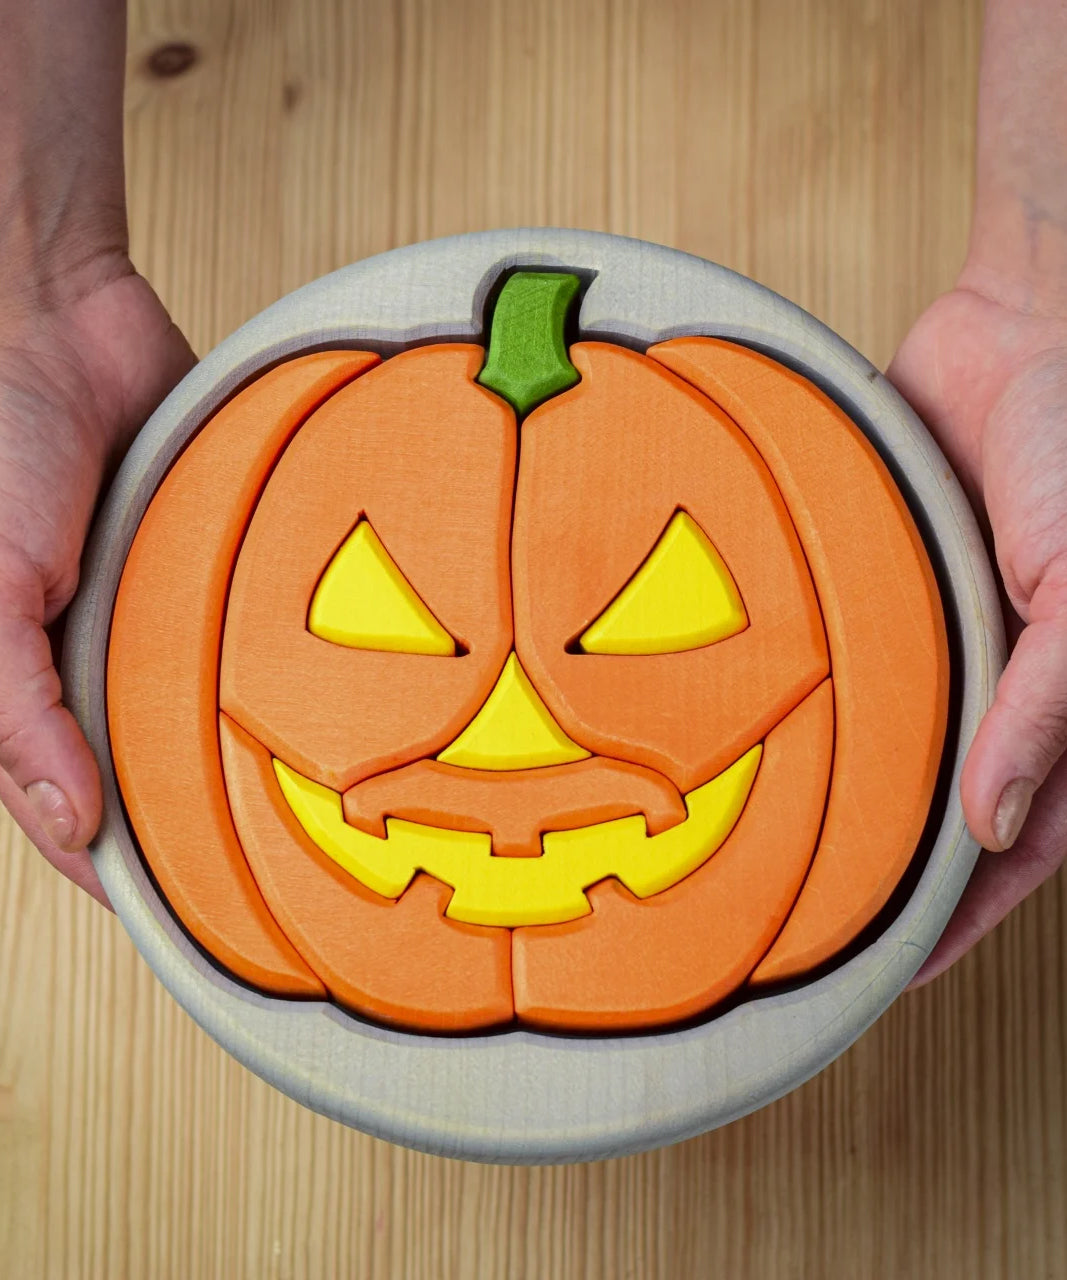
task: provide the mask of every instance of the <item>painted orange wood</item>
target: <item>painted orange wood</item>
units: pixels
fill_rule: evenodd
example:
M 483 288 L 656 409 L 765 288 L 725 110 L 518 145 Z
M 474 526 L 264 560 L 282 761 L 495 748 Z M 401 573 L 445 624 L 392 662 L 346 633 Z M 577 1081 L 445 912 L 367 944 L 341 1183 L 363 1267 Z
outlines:
M 198 503 L 227 508 L 217 560 L 199 560 L 190 577 L 213 604 L 204 615 L 178 590 L 186 616 L 169 643 L 201 654 L 196 679 L 153 652 L 144 624 L 175 567 L 152 558 L 153 523 L 134 566 L 147 561 L 155 580 L 129 579 L 111 662 L 117 712 L 131 721 L 129 663 L 158 719 L 156 736 L 119 731 L 117 746 L 137 803 L 138 768 L 152 778 L 190 699 L 202 718 L 215 695 L 219 603 L 228 588 L 219 680 L 228 794 L 220 784 L 214 738 L 199 773 L 186 764 L 182 779 L 210 774 L 207 807 L 238 879 L 252 889 L 230 826 L 232 819 L 268 906 L 252 897 L 252 917 L 274 938 L 277 921 L 334 997 L 365 1014 L 423 1029 L 476 1028 L 507 1018 L 511 1005 L 508 935 L 449 933 L 447 890 L 390 890 L 349 865 L 348 874 L 293 852 L 313 848 L 275 783 L 272 756 L 347 798 L 343 812 L 382 840 L 387 817 L 492 835 L 494 854 L 538 855 L 542 836 L 645 812 L 653 835 L 683 820 L 688 796 L 779 730 L 826 671 L 829 635 L 835 684 L 825 684 L 805 767 L 818 783 L 798 800 L 808 775 L 768 769 L 725 853 L 702 847 L 711 884 L 747 856 L 750 879 L 680 909 L 707 930 L 724 904 L 750 928 L 759 903 L 769 908 L 755 935 L 719 930 L 693 971 L 692 939 L 670 922 L 669 908 L 701 880 L 697 873 L 638 902 L 622 885 L 596 891 L 600 912 L 559 926 L 560 913 L 459 916 L 483 924 L 516 925 L 518 1014 L 560 1029 L 652 1025 L 693 1015 L 734 991 L 756 966 L 755 982 L 804 972 L 848 944 L 884 902 L 909 861 L 930 800 L 944 727 L 948 672 L 944 638 L 914 628 L 915 610 L 937 604 L 932 575 L 903 503 L 862 435 L 806 382 L 774 362 L 721 342 L 699 339 L 662 344 L 650 359 L 609 343 L 576 344 L 571 350 L 582 380 L 524 420 L 518 455 L 513 411 L 474 383 L 485 353 L 474 345 L 425 346 L 389 359 L 342 388 L 289 424 L 261 494 L 234 501 L 228 474 L 199 473 Z M 391 590 L 407 590 L 460 640 L 437 653 L 358 646 L 311 628 L 313 599 L 353 530 L 372 527 L 387 553 Z M 735 622 L 711 643 L 664 651 L 588 652 L 575 640 L 653 563 L 643 551 L 682 527 L 701 553 L 658 563 L 660 603 L 641 624 L 653 626 L 699 586 L 682 578 L 712 558 L 738 598 Z M 197 856 L 178 868 L 172 852 L 185 807 L 157 819 L 158 797 L 146 806 L 150 863 L 160 859 L 196 929 L 200 902 L 239 939 L 209 949 L 223 962 L 243 955 L 245 897 L 208 893 Z M 207 425 L 173 483 L 189 485 L 189 468 L 248 447 L 225 417 Z M 523 761 L 517 722 L 532 713 L 539 732 L 574 749 L 579 759 L 538 769 Z M 456 748 L 482 731 L 517 765 L 455 767 Z M 167 489 L 152 507 L 173 520 L 171 543 L 183 551 L 204 531 Z M 440 946 L 467 938 L 469 985 L 441 980 Z M 836 762 L 825 831 L 795 920 L 786 918 L 820 829 L 830 757 Z M 690 384 L 719 355 L 729 366 L 714 388 L 751 435 Z M 605 831 L 601 873 L 631 885 Z M 527 692 L 501 700 L 501 655 Z M 789 506 L 793 506 L 825 605 L 821 613 Z M 840 492 L 849 490 L 864 515 L 843 523 Z M 513 601 L 516 647 L 531 662 L 532 684 L 510 650 Z M 333 590 L 332 608 L 347 616 L 350 585 Z M 466 902 L 461 869 L 444 878 Z M 366 908 L 352 948 L 354 902 Z M 158 711 L 173 683 L 178 711 Z M 893 679 L 898 646 L 906 680 Z M 413 925 L 424 921 L 427 959 Z M 286 365 L 262 379 L 270 392 Z
M 586 1031 L 661 1025 L 696 1015 L 740 987 L 773 940 L 794 902 L 815 848 L 824 807 L 833 749 L 834 718 L 831 682 L 826 680 L 768 734 L 750 798 L 732 834 L 710 859 L 680 883 L 648 899 L 639 901 L 615 880 L 605 880 L 588 892 L 593 914 L 565 924 L 515 929 L 513 958 L 516 1013 L 534 1025 Z
M 810 969 L 843 947 L 884 905 L 914 853 L 928 813 L 945 733 L 949 678 L 947 641 L 940 598 L 927 555 L 903 499 L 874 449 L 847 417 L 808 381 L 751 350 L 721 341 L 687 338 L 655 346 L 649 354 L 706 392 L 729 413 L 764 456 L 794 518 L 817 587 L 828 636 L 837 709 L 834 768 L 823 833 L 804 891 L 774 946 L 755 974 L 756 982 L 780 980 Z
M 379 360 L 373 353 L 346 352 L 311 355 L 277 366 L 224 406 L 178 459 L 150 504 L 127 559 L 114 612 L 108 663 L 108 711 L 113 753 L 125 805 L 148 862 L 175 912 L 197 940 L 236 974 L 259 987 L 282 994 L 316 995 L 322 986 L 284 938 L 258 892 L 233 831 L 222 778 L 217 735 L 217 678 L 223 614 L 232 562 L 260 488 L 277 455 L 315 406 Z
M 256 508 L 234 570 L 225 626 L 220 682 L 220 707 L 286 764 L 340 792 L 375 772 L 435 753 L 459 733 L 486 699 L 512 646 L 508 554 L 516 444 L 515 414 L 504 401 L 473 383 L 485 357 L 481 346 L 444 344 L 418 348 L 391 358 L 327 402 L 311 417 L 279 460 Z M 308 611 L 319 580 L 338 549 L 364 514 L 416 594 L 466 651 L 461 657 L 355 649 L 314 636 L 307 628 Z
M 686 808 L 678 791 L 664 776 L 638 766 L 598 756 L 563 765 L 505 772 L 476 771 L 427 759 L 365 780 L 343 794 L 345 820 L 369 833 L 385 837 L 385 817 L 398 817 L 454 829 L 492 832 L 494 854 L 501 856 L 539 856 L 542 833 L 596 823 L 632 814 L 644 814 L 649 833 L 655 834 L 686 819 Z
M 538 692 L 568 735 L 588 749 L 657 769 L 685 792 L 711 779 L 752 747 L 828 674 L 823 624 L 801 547 L 771 475 L 750 443 L 720 409 L 654 361 L 615 345 L 580 342 L 569 354 L 583 378 L 579 385 L 533 410 L 522 426 L 512 551 L 516 650 Z M 717 549 L 735 581 L 750 622 L 742 631 L 707 647 L 677 653 L 608 655 L 573 652 L 573 643 L 634 575 L 678 509 L 686 510 Z
M 271 911 L 335 1000 L 362 1014 L 417 1031 L 473 1031 L 512 1019 L 511 969 L 509 931 L 462 924 L 443 918 L 452 890 L 440 882 L 419 874 L 395 903 L 370 891 L 334 863 L 307 838 L 277 786 L 269 752 L 225 715 L 220 716 L 220 732 L 227 789 L 242 846 Z

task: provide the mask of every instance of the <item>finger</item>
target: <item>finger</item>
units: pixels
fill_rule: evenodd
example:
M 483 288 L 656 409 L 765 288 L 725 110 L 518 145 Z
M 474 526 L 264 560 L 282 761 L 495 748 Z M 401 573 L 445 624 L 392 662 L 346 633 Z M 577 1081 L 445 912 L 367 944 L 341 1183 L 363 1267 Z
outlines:
M 84 849 L 95 833 L 101 817 L 101 795 L 99 777 L 94 757 L 70 711 L 62 705 L 60 680 L 54 666 L 50 644 L 39 619 L 43 602 L 30 600 L 31 590 L 7 587 L 7 612 L 0 612 L 0 769 L 4 770 L 27 799 L 45 836 L 55 846 L 68 852 Z
M 961 799 L 969 828 L 985 849 L 1000 851 L 1012 846 L 1021 830 L 1035 792 L 1067 747 L 1067 589 L 1041 585 L 1031 600 L 1029 625 L 1024 628 L 997 686 L 995 700 L 981 722 L 970 749 L 961 776 Z
M 88 850 L 68 852 L 61 849 L 48 839 L 24 793 L 5 772 L 0 771 L 0 802 L 52 866 L 108 909 L 113 909 L 97 875 Z
M 1061 865 L 1067 852 L 1067 760 L 1066 756 L 1059 761 L 1036 796 L 1025 826 L 1009 854 L 981 852 L 974 872 L 944 933 L 912 981 L 910 987 L 923 985 L 944 971 L 972 947 Z

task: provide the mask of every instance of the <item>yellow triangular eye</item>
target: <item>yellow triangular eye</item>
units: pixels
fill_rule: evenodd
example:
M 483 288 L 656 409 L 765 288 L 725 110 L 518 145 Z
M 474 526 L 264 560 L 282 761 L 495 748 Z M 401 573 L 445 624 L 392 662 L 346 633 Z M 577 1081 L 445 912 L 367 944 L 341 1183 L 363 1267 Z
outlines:
M 399 570 L 368 521 L 363 518 L 334 555 L 318 583 L 309 610 L 308 631 L 321 638 L 346 647 L 435 655 L 455 655 L 457 646 L 451 635 L 444 629 Z
M 686 512 L 678 510 L 639 569 L 610 604 L 578 639 L 578 650 L 592 654 L 661 654 L 695 649 L 736 634 L 748 625 L 747 615 L 732 576 L 706 535 Z
M 436 757 L 441 762 L 478 769 L 502 771 L 525 769 L 572 762 L 586 758 L 591 754 L 568 737 L 537 693 L 513 652 L 482 708 L 462 733 Z

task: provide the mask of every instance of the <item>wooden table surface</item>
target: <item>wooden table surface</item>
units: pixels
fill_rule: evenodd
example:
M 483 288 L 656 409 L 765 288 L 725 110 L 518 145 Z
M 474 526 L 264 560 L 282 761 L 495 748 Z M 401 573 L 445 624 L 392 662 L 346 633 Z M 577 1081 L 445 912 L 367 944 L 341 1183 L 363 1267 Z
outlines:
M 480 1167 L 409 1153 L 306 1113 L 231 1061 L 177 1008 L 136 954 L 116 920 L 49 870 L 4 817 L 0 821 L 0 1275 L 18 1278 L 463 1277 L 608 1278 L 1036 1278 L 1067 1276 L 1064 878 L 1053 880 L 939 983 L 902 999 L 843 1059 L 790 1097 L 726 1129 L 658 1153 L 590 1166 L 532 1170 Z M 417 239 L 491 226 L 557 224 L 604 229 L 674 245 L 742 270 L 799 302 L 881 364 L 922 306 L 954 279 L 969 219 L 980 4 L 975 0 L 302 0 L 141 0 L 132 4 L 128 104 L 129 180 L 135 257 L 201 353 L 274 298 L 343 263 Z

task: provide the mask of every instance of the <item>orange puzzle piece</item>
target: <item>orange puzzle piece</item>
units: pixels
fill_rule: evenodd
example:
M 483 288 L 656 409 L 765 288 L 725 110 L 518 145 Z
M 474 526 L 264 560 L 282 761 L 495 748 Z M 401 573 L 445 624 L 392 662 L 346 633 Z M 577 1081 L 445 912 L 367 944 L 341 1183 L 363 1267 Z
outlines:
M 833 774 L 824 829 L 804 893 L 754 979 L 776 981 L 811 969 L 846 945 L 885 903 L 909 863 L 923 830 L 940 762 L 947 719 L 949 670 L 946 631 L 939 593 L 925 549 L 897 487 L 872 446 L 838 407 L 806 380 L 761 355 L 729 343 L 705 339 L 680 339 L 652 348 L 650 354 L 720 403 L 762 452 L 789 506 L 818 590 L 829 641 L 838 710 Z M 874 546 L 889 570 L 874 580 L 861 549 Z M 812 448 L 812 441 L 832 441 L 832 447 Z
M 516 649 L 530 677 L 565 731 L 588 749 L 660 770 L 684 792 L 715 775 L 761 738 L 828 673 L 822 619 L 798 539 L 774 482 L 754 448 L 723 413 L 653 361 L 630 351 L 600 343 L 579 343 L 569 351 L 583 379 L 577 386 L 534 410 L 523 424 L 512 549 Z M 572 645 L 636 572 L 678 509 L 686 511 L 715 546 L 737 584 L 749 621 L 747 628 L 718 643 L 680 652 L 604 656 L 573 651 Z
M 108 660 L 108 718 L 116 772 L 133 828 L 166 898 L 197 940 L 238 976 L 259 987 L 282 994 L 320 995 L 323 987 L 282 934 L 260 896 L 233 831 L 221 772 L 217 733 L 217 677 L 222 624 L 233 559 L 262 484 L 279 453 L 312 410 L 338 388 L 378 362 L 374 353 L 318 354 L 291 361 L 263 375 L 223 407 L 186 448 L 164 480 L 144 516 L 126 562 L 113 615 Z
M 341 792 L 371 774 L 435 753 L 460 731 L 487 697 L 512 645 L 507 565 L 517 430 L 512 409 L 474 383 L 485 354 L 480 347 L 447 344 L 418 348 L 395 356 L 331 398 L 310 419 L 279 460 L 257 505 L 235 566 L 226 618 L 220 682 L 220 707 L 287 764 Z M 436 618 L 467 651 L 460 657 L 352 648 L 314 636 L 306 625 L 312 599 L 327 564 L 362 516 L 366 516 L 389 555 Z
M 501 856 L 538 856 L 542 851 L 541 837 L 543 833 L 603 822 L 633 814 L 644 814 L 649 833 L 656 834 L 686 819 L 686 808 L 678 791 L 665 777 L 642 767 L 598 756 L 572 763 L 506 772 L 474 770 L 426 760 L 366 780 L 343 794 L 343 807 L 347 822 L 384 838 L 387 815 L 462 830 L 491 832 L 494 852 Z
M 822 818 L 833 747 L 833 695 L 827 679 L 768 734 L 756 783 L 736 829 L 718 852 L 683 881 L 649 899 L 639 901 L 615 880 L 604 881 L 590 893 L 593 914 L 562 925 L 519 928 L 514 933 L 514 987 L 516 1012 L 523 1021 L 548 1027 L 588 1031 L 660 1026 L 698 1015 L 742 984 L 774 938 L 791 908 L 812 859 Z
M 287 806 L 275 782 L 269 752 L 223 714 L 220 724 L 227 787 L 242 845 L 271 910 L 335 1000 L 371 1017 L 423 1030 L 471 1031 L 506 1022 L 513 1016 L 509 931 L 458 923 L 442 918 L 452 890 L 439 882 L 419 875 L 397 902 L 378 896 L 344 873 L 310 842 Z

